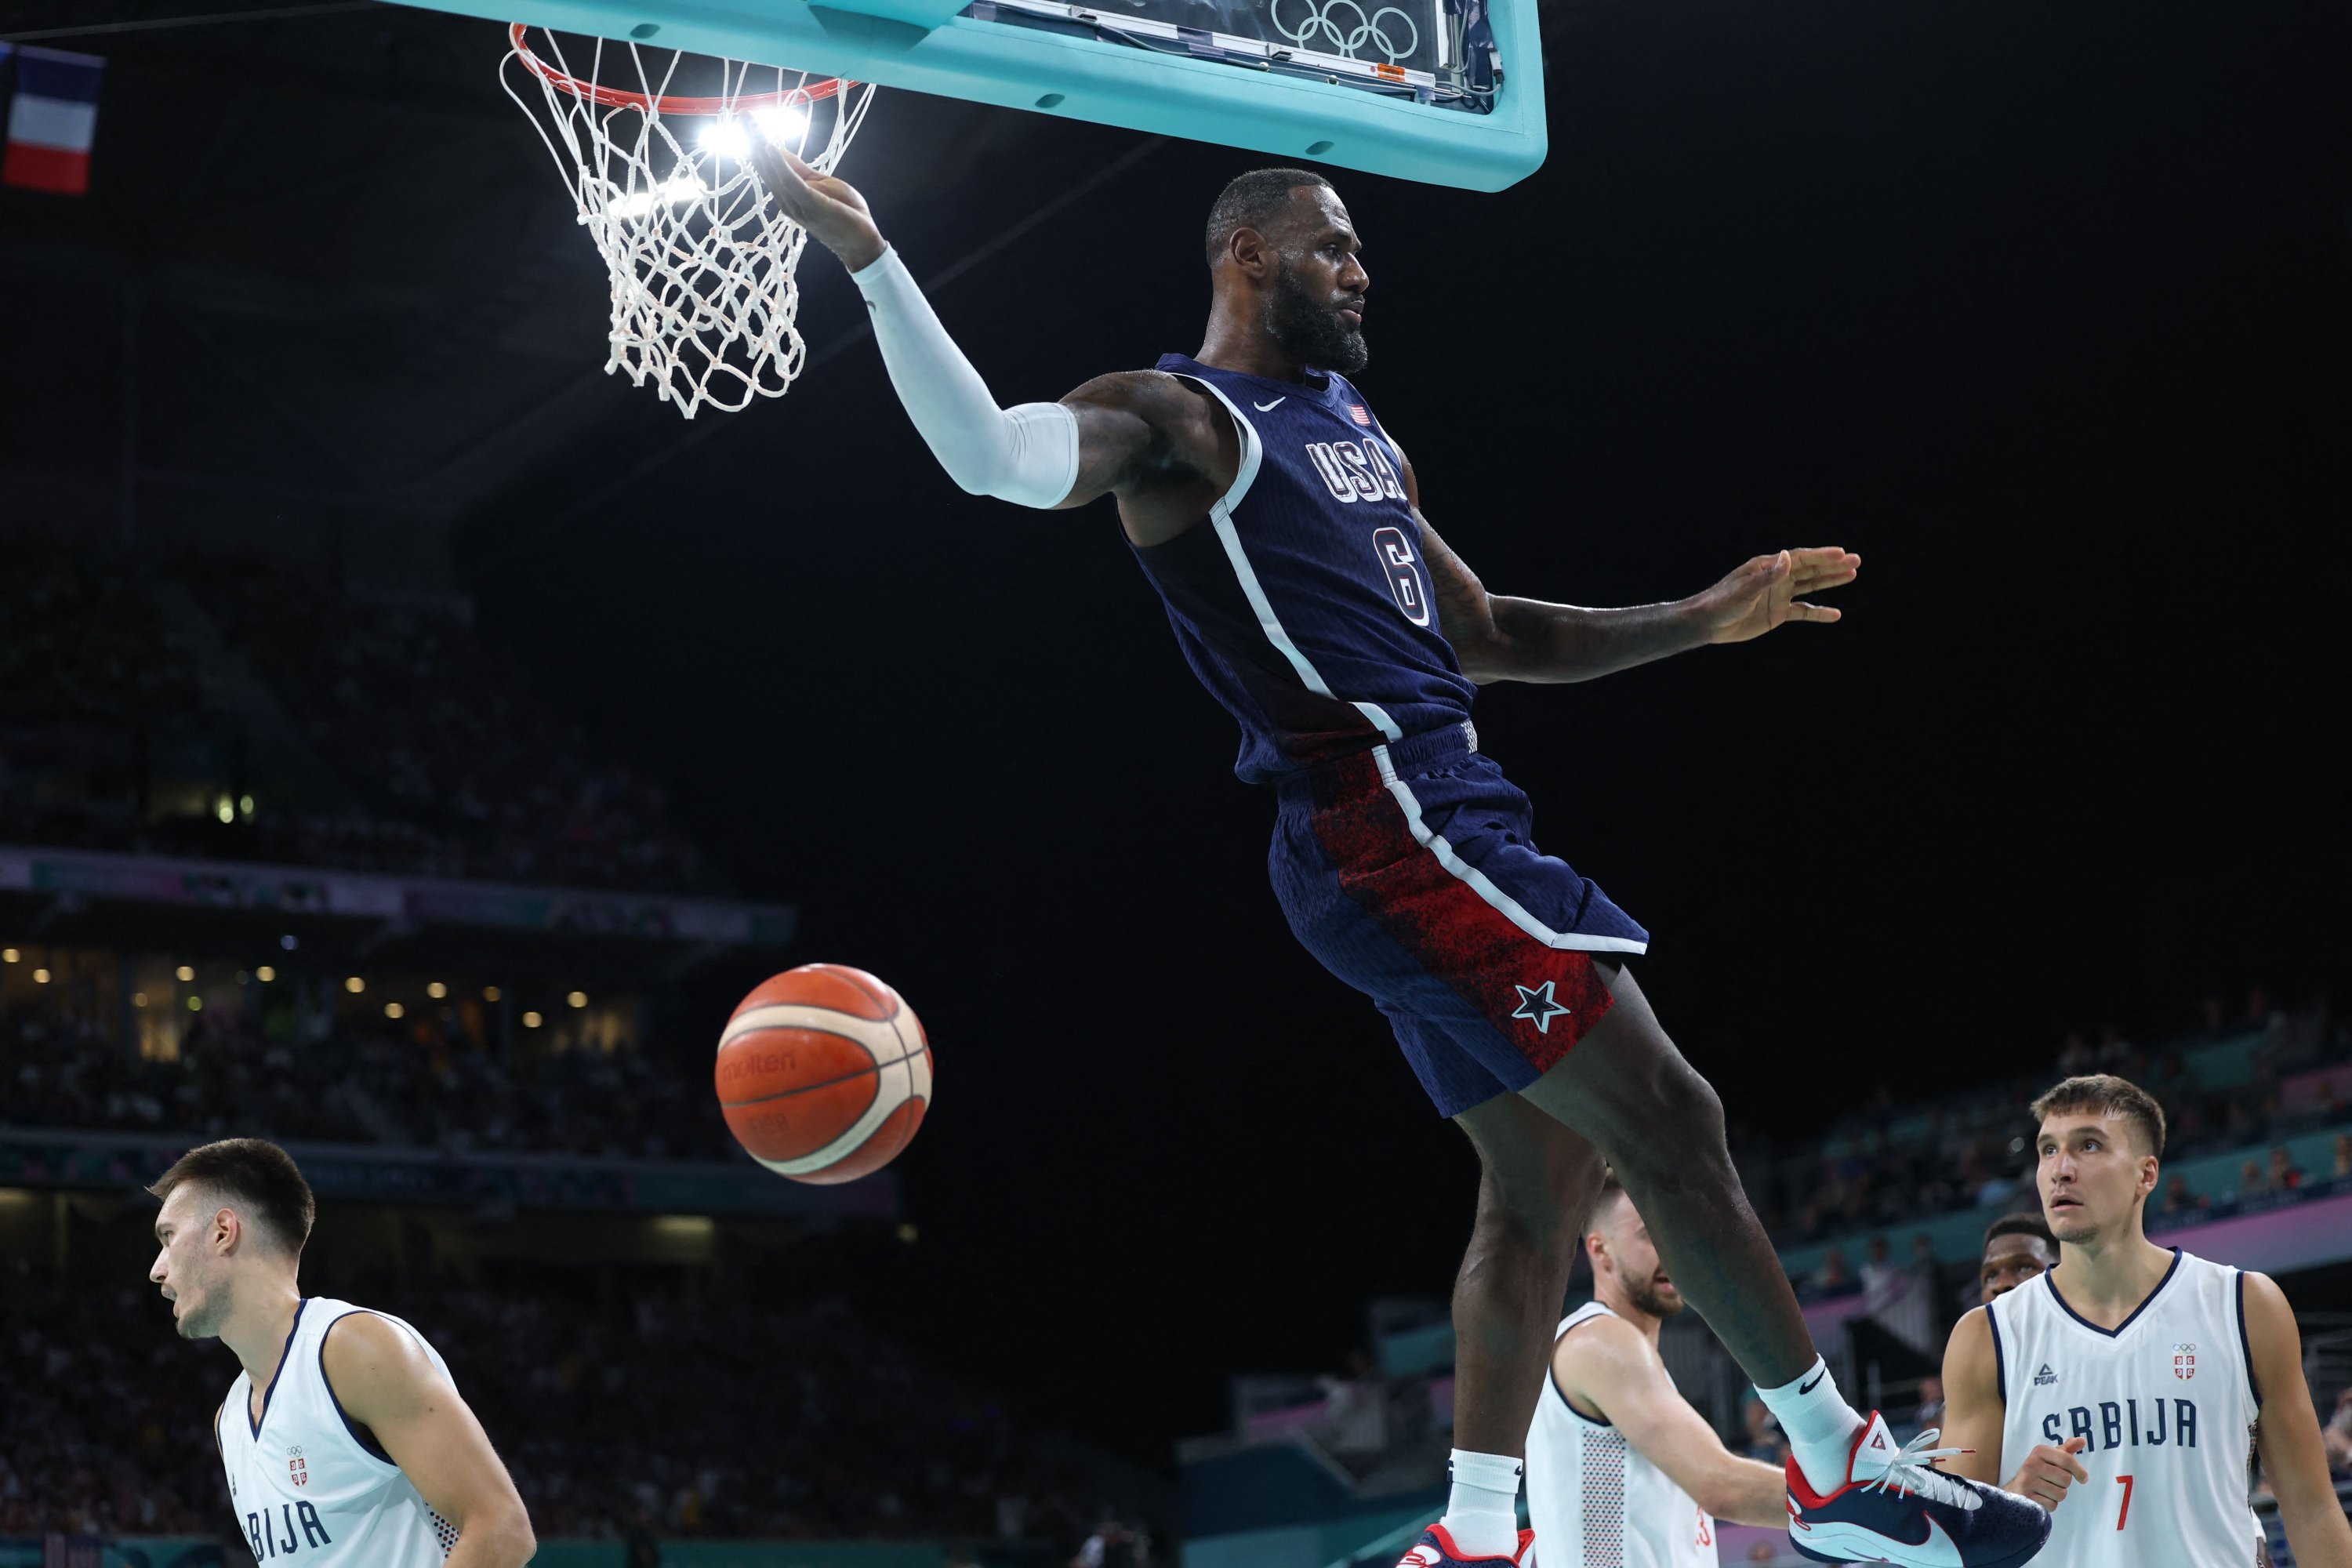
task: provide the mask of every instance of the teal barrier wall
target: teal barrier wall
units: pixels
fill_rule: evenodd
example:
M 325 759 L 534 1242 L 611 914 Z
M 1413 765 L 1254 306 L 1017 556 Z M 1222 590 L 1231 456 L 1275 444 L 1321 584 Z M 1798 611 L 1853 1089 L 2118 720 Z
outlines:
M 663 1568 L 942 1568 L 947 1553 L 940 1542 L 709 1540 L 663 1542 Z M 625 1551 L 617 1541 L 542 1540 L 532 1568 L 623 1568 Z
M 663 1568 L 941 1568 L 948 1557 L 943 1542 L 925 1542 L 706 1540 L 664 1542 L 662 1547 Z M 104 1542 L 74 1541 L 68 1560 L 79 1568 L 86 1562 L 95 1568 L 224 1568 L 224 1552 L 215 1539 L 189 1537 L 140 1537 Z M 558 1539 L 541 1541 L 532 1568 L 623 1568 L 625 1550 L 618 1542 Z M 40 1538 L 0 1538 L 0 1568 L 42 1568 L 45 1554 Z M 993 1554 L 992 1544 L 980 1554 L 984 1561 Z M 1318 1559 L 1308 1568 L 1319 1568 L 1327 1559 Z
M 1396 1506 L 1326 1521 L 1186 1539 L 1181 1548 L 1181 1568 L 1323 1568 L 1349 1557 L 1368 1543 L 1411 1524 L 1431 1522 L 1443 1514 L 1447 1498 L 1443 1490 L 1428 1494 L 1411 1506 Z

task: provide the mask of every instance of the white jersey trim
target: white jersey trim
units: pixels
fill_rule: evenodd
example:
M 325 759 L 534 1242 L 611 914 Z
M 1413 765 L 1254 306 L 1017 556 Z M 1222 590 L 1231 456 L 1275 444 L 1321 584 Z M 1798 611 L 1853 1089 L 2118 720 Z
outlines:
M 1260 437 L 1235 403 L 1215 385 L 1199 378 L 1181 377 L 1209 391 L 1232 414 L 1244 448 L 1234 483 L 1212 508 L 1209 520 L 1268 641 L 1285 656 L 1303 683 L 1315 694 L 1338 700 L 1326 681 L 1284 628 L 1250 563 L 1232 516 L 1255 479 L 1263 458 Z M 1535 941 L 1556 950 L 1643 953 L 1647 942 L 1626 938 L 1557 931 L 1543 923 L 1478 869 L 1466 864 L 1444 837 L 1430 830 L 1410 786 L 1397 775 L 1385 743 L 1371 748 L 1384 785 L 1402 806 L 1414 841 L 1433 854 L 1443 868 Z M 1405 738 L 1392 718 L 1376 704 L 1358 701 L 1351 704 L 1371 720 L 1388 742 Z
M 1242 454 L 1234 482 L 1211 509 L 1210 521 L 1249 604 L 1269 642 L 1285 656 L 1302 682 L 1314 694 L 1337 700 L 1336 695 L 1283 626 L 1247 558 L 1232 515 L 1255 481 L 1262 463 L 1263 450 L 1260 437 L 1235 403 L 1214 384 L 1200 378 L 1179 377 L 1210 392 L 1230 412 L 1242 443 Z M 1402 740 L 1402 732 L 1391 718 L 1377 704 L 1357 701 L 1349 703 L 1373 722 L 1381 734 L 1391 740 Z
M 1549 927 L 1491 880 L 1483 871 L 1465 862 L 1444 836 L 1429 829 L 1409 784 L 1397 774 L 1386 745 L 1372 748 L 1383 784 L 1402 809 L 1414 841 L 1432 851 L 1444 868 L 1531 938 L 1551 948 L 1570 951 L 1645 953 L 1646 941 L 1570 931 L 1561 933 Z

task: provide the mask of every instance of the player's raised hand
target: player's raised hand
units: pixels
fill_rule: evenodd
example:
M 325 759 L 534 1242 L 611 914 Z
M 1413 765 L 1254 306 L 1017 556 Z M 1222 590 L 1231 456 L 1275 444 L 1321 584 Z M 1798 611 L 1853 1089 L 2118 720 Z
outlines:
M 2063 1446 L 2038 1445 L 2030 1452 L 2015 1478 L 2005 1489 L 2028 1498 L 2053 1511 L 2063 1500 L 2071 1483 L 2088 1480 L 2087 1470 L 2075 1457 L 2086 1447 L 2086 1438 L 2069 1437 Z
M 1833 546 L 1786 550 L 1750 560 L 1691 601 L 1710 642 L 1726 643 L 1753 639 L 1790 620 L 1828 624 L 1842 618 L 1840 610 L 1807 602 L 1801 595 L 1819 593 L 1853 581 L 1862 561 L 1859 555 Z
M 842 179 L 819 173 L 792 152 L 755 135 L 748 162 L 761 184 L 774 197 L 780 209 L 844 262 L 854 272 L 879 258 L 886 247 L 862 195 Z

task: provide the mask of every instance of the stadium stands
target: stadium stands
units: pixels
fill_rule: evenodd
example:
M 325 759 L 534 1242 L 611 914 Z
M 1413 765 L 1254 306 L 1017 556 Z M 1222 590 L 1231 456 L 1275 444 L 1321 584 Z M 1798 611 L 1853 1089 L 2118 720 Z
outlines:
M 514 1474 L 541 1539 L 621 1534 L 642 1518 L 665 1535 L 1050 1542 L 1057 1563 L 1100 1522 L 1114 1466 L 1023 1420 L 1001 1403 L 932 1376 L 837 1300 L 787 1306 L 699 1301 L 637 1279 L 586 1302 L 560 1289 L 369 1290 L 364 1298 L 410 1320 L 440 1349 Z M 218 1344 L 180 1342 L 153 1291 L 127 1285 L 93 1289 L 17 1276 L 0 1293 L 0 1347 L 37 1376 L 0 1380 L 0 1537 L 52 1531 L 95 1535 L 212 1532 L 227 1516 L 209 1426 L 236 1367 Z M 695 1390 L 692 1421 L 675 1419 L 679 1390 Z
M 681 890 L 713 885 L 697 848 L 670 825 L 661 789 L 590 746 L 468 623 L 463 601 L 341 589 L 320 571 L 246 555 L 182 553 L 163 562 L 114 559 L 34 530 L 0 534 L 0 619 L 12 632 L 0 651 L 0 840 L 576 886 Z
M 2203 1030 L 2149 1051 L 2129 1047 L 2113 1030 L 2095 1050 L 2073 1038 L 2045 1074 L 1904 1105 L 1884 1089 L 1863 1113 L 1791 1147 L 1743 1139 L 1734 1152 L 1806 1306 L 1807 1322 L 1846 1387 L 1895 1418 L 1904 1435 L 1934 1416 L 1940 1352 L 1951 1323 L 1976 1298 L 1975 1268 L 1985 1226 L 2011 1208 L 2035 1206 L 2028 1103 L 2063 1073 L 2109 1069 L 2157 1092 L 2173 1130 L 2164 1163 L 2169 1197 L 2151 1206 L 2149 1233 L 2206 1256 L 2282 1275 L 2352 1263 L 2352 1035 L 2319 1004 L 2282 1012 L 2257 993 L 2236 1025 L 2210 1003 Z M 1367 1331 L 1372 1354 L 1349 1376 L 1235 1378 L 1232 1429 L 1181 1445 L 1187 1568 L 1372 1568 L 1391 1561 L 1441 1502 L 1453 1402 L 1453 1333 L 1442 1302 L 1373 1302 Z M 1778 1434 L 1728 1357 L 1693 1312 L 1666 1323 L 1659 1348 L 1679 1387 L 1735 1446 L 1770 1457 Z M 2305 1321 L 2312 1394 L 2339 1434 L 2329 1452 L 2346 1491 L 2352 1482 L 2352 1315 L 2326 1310 L 2342 1293 L 2290 1282 Z M 1778 1533 L 1724 1527 L 1724 1561 L 1794 1562 Z M 2272 1510 L 2273 1562 L 2288 1563 Z

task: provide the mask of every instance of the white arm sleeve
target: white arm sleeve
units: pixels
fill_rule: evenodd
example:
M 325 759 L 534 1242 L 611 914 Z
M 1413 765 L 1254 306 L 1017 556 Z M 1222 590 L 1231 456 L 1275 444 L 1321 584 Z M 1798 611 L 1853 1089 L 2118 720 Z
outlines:
M 1034 403 L 999 409 L 982 379 L 948 334 L 894 248 L 886 248 L 879 258 L 851 276 L 867 303 L 877 341 L 894 387 L 914 424 L 951 479 L 963 489 L 1039 509 L 1051 509 L 1068 497 L 1078 477 L 1079 437 L 1076 416 L 1060 403 Z

